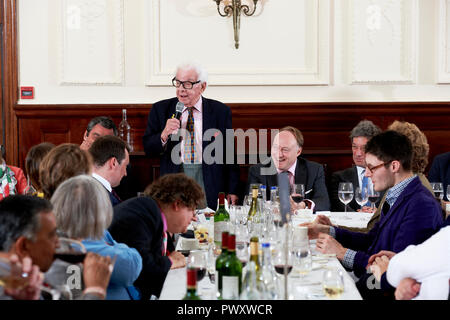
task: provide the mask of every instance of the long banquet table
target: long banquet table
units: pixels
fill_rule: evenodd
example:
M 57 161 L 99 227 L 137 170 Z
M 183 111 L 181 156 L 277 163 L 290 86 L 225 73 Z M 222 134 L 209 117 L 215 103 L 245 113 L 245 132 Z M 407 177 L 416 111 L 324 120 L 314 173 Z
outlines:
M 336 257 L 331 257 L 323 255 L 315 250 L 315 240 L 310 240 L 310 245 L 313 257 L 313 262 L 312 269 L 303 279 L 292 272 L 288 275 L 288 288 L 289 300 L 329 300 L 323 293 L 321 281 L 323 272 L 326 268 L 335 268 L 343 271 L 344 279 L 344 292 L 339 299 L 342 300 L 362 300 L 351 274 L 346 271 Z M 159 300 L 178 300 L 182 299 L 186 291 L 186 268 L 171 269 L 167 276 Z M 365 227 L 370 219 L 372 215 L 367 213 L 353 212 L 318 212 L 318 214 L 324 214 L 330 217 L 332 223 L 352 227 Z M 201 297 L 206 300 L 212 300 L 216 299 L 215 293 L 216 291 L 215 285 L 211 282 L 208 276 L 205 276 L 203 280 L 198 283 L 198 291 Z M 315 215 L 309 214 L 300 214 L 293 217 L 293 224 L 296 225 L 314 220 Z M 279 276 L 280 283 L 284 282 L 283 277 Z

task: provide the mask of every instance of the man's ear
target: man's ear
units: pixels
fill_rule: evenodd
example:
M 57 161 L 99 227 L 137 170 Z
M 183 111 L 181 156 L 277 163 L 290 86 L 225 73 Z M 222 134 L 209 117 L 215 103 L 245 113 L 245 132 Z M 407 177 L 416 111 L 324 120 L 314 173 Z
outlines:
M 395 173 L 400 171 L 401 165 L 399 161 L 395 160 L 391 162 L 391 167 L 393 172 Z
M 29 252 L 30 250 L 29 246 L 29 242 L 30 240 L 22 236 L 16 240 L 16 241 L 13 246 L 14 247 L 13 249 L 14 253 L 16 253 L 20 259 L 23 259 L 25 257 L 30 256 Z
M 84 137 L 83 139 L 86 140 L 88 136 L 87 130 L 85 130 Z
M 115 166 L 117 161 L 115 157 L 111 157 L 111 158 L 107 160 L 108 168 L 110 169 L 114 169 Z
M 301 155 L 300 154 L 302 153 L 302 147 L 299 147 L 299 148 L 297 152 L 297 157 Z

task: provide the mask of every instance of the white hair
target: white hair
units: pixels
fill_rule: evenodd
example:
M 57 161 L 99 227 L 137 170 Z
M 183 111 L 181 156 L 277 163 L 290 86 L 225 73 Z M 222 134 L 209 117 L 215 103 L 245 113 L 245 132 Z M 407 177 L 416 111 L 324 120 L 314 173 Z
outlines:
M 197 73 L 198 77 L 197 80 L 200 80 L 201 83 L 207 83 L 208 79 L 208 74 L 206 70 L 200 63 L 192 61 L 193 62 L 184 62 L 178 65 L 176 70 L 176 74 L 179 70 L 193 70 Z

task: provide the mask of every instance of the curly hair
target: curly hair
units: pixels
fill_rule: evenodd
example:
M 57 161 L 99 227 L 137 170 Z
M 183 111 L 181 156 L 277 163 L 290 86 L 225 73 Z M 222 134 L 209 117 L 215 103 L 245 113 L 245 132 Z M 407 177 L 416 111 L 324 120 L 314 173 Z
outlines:
M 390 126 L 389 124 L 388 130 L 393 130 L 398 132 L 408 137 L 411 142 L 413 148 L 412 155 L 412 163 L 411 168 L 414 173 L 423 173 L 428 163 L 429 147 L 426 136 L 415 124 L 403 121 L 395 120 Z
M 175 174 L 168 174 L 161 177 L 156 180 L 145 189 L 144 194 L 151 197 L 158 202 L 162 204 L 171 204 L 176 201 L 180 201 L 185 206 L 192 209 L 198 208 L 200 204 L 203 204 L 204 195 L 203 191 L 196 181 L 182 173 L 177 173 Z
M 53 194 L 59 185 L 66 180 L 72 177 L 83 174 L 90 174 L 93 162 L 91 156 L 88 152 L 81 150 L 78 145 L 69 143 L 64 143 L 54 148 L 45 156 L 40 165 L 39 170 L 39 179 L 42 190 L 46 199 L 50 199 Z
M 362 120 L 353 128 L 350 134 L 350 139 L 353 143 L 353 138 L 358 137 L 365 137 L 369 139 L 378 134 L 381 133 L 381 129 L 371 121 L 369 120 Z

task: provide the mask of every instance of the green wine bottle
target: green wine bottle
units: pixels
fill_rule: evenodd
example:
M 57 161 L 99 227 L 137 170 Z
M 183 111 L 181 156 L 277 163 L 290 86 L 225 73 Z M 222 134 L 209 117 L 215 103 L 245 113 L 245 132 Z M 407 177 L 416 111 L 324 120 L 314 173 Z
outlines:
M 257 215 L 257 209 L 258 191 L 258 187 L 257 185 L 253 185 L 252 188 L 252 201 L 249 209 L 248 216 L 247 220 L 250 221 Z
M 188 266 L 187 271 L 187 290 L 185 295 L 182 300 L 201 300 L 201 299 L 197 294 L 197 268 L 189 268 Z
M 228 254 L 226 259 L 223 264 L 222 273 L 222 298 L 225 300 L 238 300 L 242 291 L 242 265 L 241 261 L 237 258 L 236 253 L 236 239 L 234 234 L 229 234 L 228 239 Z
M 228 212 L 225 208 L 225 194 L 221 191 L 218 196 L 219 196 L 219 207 L 214 216 L 214 240 L 216 247 L 220 247 L 221 246 L 222 234 L 223 231 L 227 231 L 227 227 L 229 220 L 230 222 L 230 217 Z
M 220 255 L 216 258 L 215 271 L 215 281 L 217 298 L 222 299 L 222 275 L 223 264 L 226 259 L 228 256 L 228 233 L 229 232 L 225 231 L 222 234 L 222 250 Z

